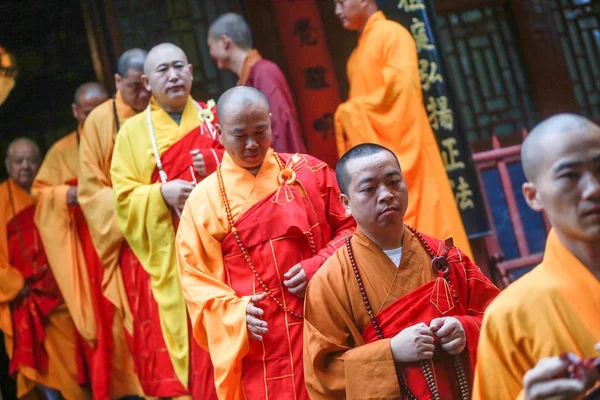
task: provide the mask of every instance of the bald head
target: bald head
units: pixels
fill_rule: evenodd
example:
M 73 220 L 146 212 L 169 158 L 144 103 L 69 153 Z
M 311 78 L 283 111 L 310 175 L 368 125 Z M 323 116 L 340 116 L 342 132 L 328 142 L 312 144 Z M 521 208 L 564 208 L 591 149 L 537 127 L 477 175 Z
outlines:
M 148 52 L 142 49 L 136 48 L 125 51 L 120 57 L 117 64 L 117 73 L 122 77 L 126 78 L 131 70 L 134 71 L 143 72 L 144 65 Z
M 162 43 L 152 48 L 148 54 L 144 66 L 144 73 L 142 80 L 147 90 L 151 91 L 152 95 L 163 109 L 170 113 L 178 113 L 182 112 L 186 105 L 191 92 L 193 77 L 193 69 L 184 51 L 179 47 L 171 43 Z
M 579 132 L 587 132 L 600 135 L 600 127 L 585 117 L 573 114 L 558 114 L 547 119 L 538 124 L 529 134 L 522 144 L 521 153 L 522 164 L 527 180 L 535 183 L 541 170 L 548 167 L 548 162 L 554 161 L 549 159 L 548 149 L 564 145 L 568 140 L 573 139 L 572 134 Z
M 217 103 L 217 113 L 221 126 L 226 125 L 229 118 L 241 112 L 245 109 L 258 106 L 260 107 L 264 107 L 268 115 L 270 107 L 267 97 L 259 90 L 248 86 L 236 86 L 226 91 L 219 99 Z
M 224 36 L 230 38 L 233 43 L 239 47 L 246 50 L 251 49 L 253 45 L 252 38 L 252 34 L 249 25 L 242 15 L 232 13 L 228 13 L 218 17 L 210 26 L 208 34 L 209 39 L 216 40 L 220 39 Z
M 108 94 L 104 86 L 97 82 L 88 82 L 79 86 L 76 91 L 74 97 L 74 102 L 72 105 L 73 116 L 77 119 L 79 125 L 83 125 L 84 121 L 92 110 L 97 106 L 108 99 Z
M 14 140 L 9 144 L 5 160 L 5 165 L 10 178 L 25 191 L 29 192 L 35 176 L 39 168 L 41 161 L 40 150 L 37 144 L 29 138 L 22 137 Z
M 142 49 L 136 48 L 125 51 L 120 57 L 117 64 L 117 72 L 114 77 L 115 79 L 115 85 L 122 101 L 138 112 L 142 111 L 148 104 L 150 97 L 150 93 L 143 83 L 142 78 L 144 66 L 148 52 Z

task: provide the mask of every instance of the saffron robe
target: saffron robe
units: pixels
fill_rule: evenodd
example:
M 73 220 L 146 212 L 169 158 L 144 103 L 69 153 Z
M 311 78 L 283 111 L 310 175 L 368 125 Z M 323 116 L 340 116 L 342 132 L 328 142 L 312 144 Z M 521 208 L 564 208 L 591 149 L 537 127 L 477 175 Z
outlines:
M 92 240 L 80 207 L 67 204 L 67 191 L 73 185 L 77 185 L 79 162 L 79 129 L 55 143 L 48 152 L 32 186 L 32 195 L 37 201 L 35 219 L 52 271 L 56 277 L 67 306 L 78 331 L 85 340 L 84 348 L 91 386 L 95 399 L 119 398 L 128 395 L 143 395 L 142 391 L 134 371 L 133 359 L 126 343 L 121 318 L 114 315 L 112 304 L 103 295 L 102 290 L 103 268 L 93 246 Z M 93 332 L 88 332 L 88 325 L 92 328 Z
M 409 202 L 404 222 L 431 237 L 446 238 L 452 236 L 456 245 L 471 258 L 471 249 L 435 137 L 430 125 L 423 103 L 416 46 L 412 35 L 398 23 L 386 20 L 382 12 L 378 11 L 369 18 L 358 40 L 358 44 L 347 62 L 347 73 L 350 84 L 349 100 L 339 106 L 335 114 L 335 129 L 338 152 L 340 156 L 353 147 L 362 143 L 375 143 L 385 146 L 395 153 L 400 161 L 409 192 Z
M 526 372 L 534 367 L 541 359 L 572 352 L 582 358 L 597 357 L 594 345 L 600 341 L 600 320 L 597 313 L 600 308 L 600 282 L 560 241 L 552 229 L 548 237 L 542 263 L 504 290 L 486 311 L 481 332 L 474 388 L 473 399 L 524 399 L 522 380 Z
M 103 293 L 115 307 L 115 312 L 122 321 L 126 330 L 131 334 L 133 330 L 133 319 L 128 302 L 119 262 L 122 247 L 124 240 L 116 220 L 110 168 L 117 130 L 124 122 L 136 114 L 135 110 L 123 101 L 121 94 L 118 91 L 114 99 L 109 99 L 92 110 L 86 119 L 80 138 L 79 155 L 80 160 L 78 180 L 78 200 L 88 225 L 93 244 L 104 270 L 102 283 Z
M 209 350 L 215 373 L 215 381 L 219 398 L 226 399 L 296 398 L 307 399 L 302 370 L 302 321 L 284 311 L 270 297 L 260 303 L 269 331 L 261 341 L 249 340 L 246 322 L 246 307 L 251 296 L 264 291 L 242 255 L 230 228 L 220 191 L 217 176 L 213 173 L 195 188 L 185 206 L 177 236 L 177 248 L 181 281 L 193 325 L 194 337 L 202 347 Z M 256 177 L 239 166 L 225 153 L 221 169 L 226 194 L 240 238 L 256 268 L 257 273 L 278 300 L 296 313 L 302 314 L 303 300 L 292 294 L 283 286 L 284 274 L 293 266 L 300 262 L 309 280 L 322 264 L 354 229 L 355 221 L 347 216 L 339 198 L 339 191 L 333 171 L 323 162 L 307 155 L 280 154 L 283 162 L 295 170 L 298 184 L 281 188 L 277 179 L 280 169 L 270 148 Z M 316 256 L 311 249 L 311 235 Z
M 134 271 L 123 271 L 126 281 L 128 296 L 144 294 L 142 290 L 132 293 L 135 288 L 152 287 L 146 303 L 130 297 L 130 306 L 155 308 L 154 301 L 157 305 L 160 318 L 153 312 L 146 309 L 144 314 L 150 321 L 144 329 L 152 329 L 153 335 L 162 333 L 161 344 L 147 343 L 147 348 L 160 347 L 163 339 L 174 371 L 174 379 L 168 377 L 168 366 L 152 362 L 156 374 L 170 380 L 175 393 L 159 396 L 183 395 L 177 377 L 185 389 L 189 381 L 192 385 L 198 383 L 200 379 L 189 379 L 189 372 L 205 374 L 211 372 L 207 354 L 205 368 L 190 370 L 190 352 L 187 314 L 176 267 L 174 215 L 163 199 L 161 192 L 161 181 L 158 175 L 147 119 L 148 112 L 144 111 L 126 122 L 118 133 L 111 165 L 111 177 L 116 197 L 116 210 L 117 220 L 127 242 L 146 273 L 130 274 Z M 183 111 L 180 125 L 152 98 L 150 102 L 150 109 L 157 149 L 169 180 L 182 179 L 189 181 L 200 180 L 193 169 L 190 151 L 198 148 L 204 157 L 207 173 L 214 171 L 222 156 L 223 150 L 216 136 L 212 136 L 207 124 L 200 125 L 198 110 L 190 97 Z M 161 390 L 169 388 L 166 381 L 154 387 Z M 140 376 L 146 394 L 155 395 L 145 388 L 145 376 Z M 134 331 L 134 341 L 146 341 L 149 336 L 137 338 Z M 148 366 L 138 366 L 138 374 L 142 373 Z M 192 357 L 202 349 L 192 347 Z M 127 281 L 128 277 L 137 279 L 137 282 Z M 136 320 L 140 313 L 134 311 Z M 200 104 L 203 109 L 207 106 Z
M 261 57 L 257 50 L 250 50 L 244 62 L 238 85 L 251 86 L 261 91 L 267 98 L 270 106 L 271 116 L 272 141 L 271 146 L 276 152 L 289 153 L 306 153 L 306 148 L 304 144 L 301 128 L 298 119 L 294 100 L 291 91 L 284 75 L 278 66 L 274 63 Z
M 90 393 L 80 387 L 77 381 L 78 367 L 76 360 L 76 342 L 74 325 L 49 267 L 39 234 L 35 226 L 34 219 L 35 206 L 32 197 L 10 179 L 0 185 L 0 328 L 4 333 L 6 349 L 11 361 L 11 371 L 16 374 L 18 398 L 24 397 L 38 384 L 59 390 L 65 399 L 91 399 Z M 26 283 L 29 287 L 29 293 L 18 299 L 16 299 Z
M 400 266 L 396 267 L 379 247 L 358 230 L 350 241 L 366 294 L 385 339 L 379 340 L 368 315 L 346 248 L 341 248 L 322 266 L 308 286 L 305 305 L 304 348 L 304 369 L 307 388 L 311 399 L 347 398 L 352 399 L 403 399 L 397 376 L 402 374 L 412 393 L 419 399 L 427 399 L 431 396 L 419 363 L 394 363 L 389 339 L 406 328 L 422 322 L 428 325 L 434 317 L 455 316 L 465 328 L 467 349 L 459 356 L 470 383 L 475 358 L 480 325 L 484 310 L 499 291 L 461 251 L 454 246 L 447 255 L 450 271 L 449 277 L 458 298 L 458 307 L 444 284 L 439 281 L 431 265 L 431 259 L 417 238 L 407 228 L 404 234 Z M 438 346 L 431 362 L 441 399 L 458 398 L 458 384 L 451 358 Z M 444 242 L 424 236 L 430 248 L 438 254 L 444 253 Z

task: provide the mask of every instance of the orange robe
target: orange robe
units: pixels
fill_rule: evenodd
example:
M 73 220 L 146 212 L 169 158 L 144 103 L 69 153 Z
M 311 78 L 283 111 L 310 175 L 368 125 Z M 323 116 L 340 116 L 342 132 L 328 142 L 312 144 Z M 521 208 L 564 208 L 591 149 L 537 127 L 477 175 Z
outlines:
M 245 310 L 251 296 L 264 290 L 241 253 L 229 226 L 216 174 L 212 174 L 197 186 L 186 203 L 177 236 L 177 248 L 181 281 L 191 318 L 196 341 L 210 352 L 215 372 L 215 381 L 220 399 L 278 399 L 307 399 L 302 370 L 302 320 L 287 313 L 269 297 L 261 303 L 269 329 L 262 342 L 248 339 Z M 302 314 L 303 300 L 290 293 L 282 284 L 283 274 L 300 262 L 309 280 L 322 264 L 354 229 L 354 220 L 347 216 L 339 199 L 339 190 L 333 173 L 325 163 L 307 155 L 280 154 L 283 163 L 294 169 L 299 185 L 280 187 L 277 179 L 280 170 L 273 151 L 269 150 L 258 174 L 254 176 L 239 166 L 225 153 L 221 168 L 225 190 L 235 224 L 241 239 L 256 267 L 257 273 L 279 301 L 297 314 Z
M 84 345 L 89 376 L 95 399 L 119 398 L 128 395 L 137 395 L 143 393 L 133 369 L 133 359 L 126 345 L 121 319 L 114 316 L 113 307 L 103 295 L 101 286 L 103 274 L 102 268 L 92 243 L 88 228 L 79 206 L 68 206 L 66 194 L 70 186 L 77 185 L 79 162 L 79 129 L 56 142 L 48 152 L 32 186 L 32 193 L 37 202 L 35 221 L 40 232 L 50 265 L 55 275 L 77 329 L 88 344 Z
M 471 249 L 434 134 L 430 126 L 423 102 L 416 46 L 412 35 L 398 23 L 387 20 L 380 10 L 369 18 L 359 38 L 358 45 L 347 62 L 347 72 L 350 85 L 349 100 L 339 106 L 335 114 L 335 128 L 338 151 L 340 156 L 351 148 L 362 143 L 376 143 L 391 149 L 399 159 L 409 191 L 409 203 L 405 218 L 405 223 L 432 237 L 445 238 L 452 236 L 456 245 L 472 258 Z
M 182 179 L 189 181 L 202 180 L 193 169 L 191 151 L 197 149 L 203 154 L 207 173 L 212 173 L 220 162 L 223 151 L 212 125 L 203 120 L 200 124 L 198 106 L 206 111 L 207 104 L 197 103 L 189 96 L 179 126 L 168 113 L 152 98 L 147 110 L 128 120 L 119 131 L 116 141 L 111 166 L 111 177 L 115 194 L 117 220 L 132 253 L 127 266 L 123 264 L 123 273 L 131 306 L 135 313 L 134 334 L 135 345 L 140 347 L 140 357 L 136 354 L 137 369 L 145 391 L 149 395 L 160 397 L 170 397 L 189 393 L 194 399 L 211 398 L 214 394 L 214 385 L 212 381 L 212 369 L 208 353 L 191 340 L 188 317 L 176 266 L 175 243 L 177 216 L 165 202 L 161 193 L 162 182 L 159 175 L 148 123 L 148 113 L 152 122 L 156 148 L 168 181 Z M 213 117 L 217 107 L 212 106 Z
M 117 92 L 115 99 L 110 99 L 93 109 L 86 119 L 80 140 L 79 153 L 80 163 L 78 181 L 78 200 L 87 222 L 93 242 L 95 248 L 104 270 L 104 275 L 102 283 L 104 294 L 115 307 L 116 313 L 120 316 L 127 331 L 132 334 L 133 328 L 133 319 L 129 305 L 119 263 L 122 245 L 124 241 L 123 236 L 117 224 L 114 205 L 114 195 L 110 173 L 110 168 L 115 140 L 118 128 L 127 120 L 137 113 L 123 101 L 121 94 Z
M 400 266 L 396 267 L 379 247 L 358 230 L 351 240 L 351 246 L 367 297 L 385 338 L 379 340 L 375 334 L 346 248 L 340 248 L 320 269 L 308 286 L 305 305 L 304 348 L 304 366 L 306 383 L 311 399 L 347 398 L 352 399 L 382 399 L 403 398 L 397 376 L 401 373 L 412 393 L 419 399 L 431 398 L 419 363 L 395 364 L 390 347 L 390 338 L 405 328 L 421 322 L 428 324 L 435 317 L 454 316 L 463 324 L 467 339 L 467 348 L 460 356 L 466 374 L 471 381 L 481 320 L 485 309 L 499 291 L 481 272 L 479 268 L 454 247 L 446 256 L 449 263 L 451 281 L 458 300 L 458 307 L 445 308 L 446 295 L 439 296 L 445 301 L 438 301 L 438 279 L 431 265 L 431 257 L 414 234 L 405 229 Z M 452 361 L 444 351 L 438 348 L 431 363 L 441 399 L 458 398 L 458 386 Z M 424 237 L 429 247 L 439 255 L 444 248 L 442 241 Z
M 480 339 L 473 399 L 523 399 L 522 377 L 543 358 L 558 356 L 566 352 L 572 352 L 583 358 L 598 357 L 593 345 L 600 342 L 600 319 L 597 314 L 600 307 L 600 282 L 560 241 L 555 232 L 550 231 L 542 263 L 502 292 L 485 313 Z
M 26 365 L 20 365 L 16 375 L 18 397 L 23 397 L 39 384 L 58 390 L 67 399 L 91 399 L 91 394 L 80 387 L 77 380 L 78 374 L 78 366 L 76 360 L 76 341 L 74 325 L 65 304 L 61 301 L 43 320 L 43 328 L 44 332 L 43 347 L 47 356 L 47 369 L 41 371 Z M 27 328 L 26 334 L 30 333 L 34 326 L 13 326 L 13 316 L 11 312 L 15 299 L 26 283 L 26 279 L 22 273 L 24 266 L 11 264 L 11 259 L 15 258 L 14 249 L 9 248 L 9 227 L 14 226 L 17 216 L 29 218 L 25 221 L 21 220 L 18 223 L 25 222 L 34 228 L 33 213 L 34 202 L 31 196 L 10 180 L 0 184 L 0 328 L 4 333 L 6 349 L 10 359 L 19 349 L 12 347 L 19 342 L 19 329 Z M 41 256 L 45 257 L 41 243 L 37 243 L 35 237 L 33 244 L 20 254 L 27 254 L 28 260 L 37 260 Z M 17 243 L 27 246 L 24 226 L 17 226 Z M 35 283 L 29 284 L 33 292 Z M 30 295 L 26 295 L 24 301 L 28 301 Z

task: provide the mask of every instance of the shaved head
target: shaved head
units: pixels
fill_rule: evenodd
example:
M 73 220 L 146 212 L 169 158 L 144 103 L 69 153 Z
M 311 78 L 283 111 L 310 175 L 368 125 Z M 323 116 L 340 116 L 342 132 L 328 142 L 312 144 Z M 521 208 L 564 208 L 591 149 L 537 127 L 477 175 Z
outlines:
M 5 165 L 10 178 L 25 191 L 29 192 L 35 176 L 39 168 L 41 161 L 40 149 L 34 141 L 25 137 L 21 137 L 14 140 L 9 144 L 5 160 Z
M 523 142 L 521 150 L 521 156 L 522 164 L 527 180 L 534 183 L 538 177 L 540 171 L 544 166 L 544 162 L 547 158 L 547 150 L 551 147 L 560 146 L 562 142 L 566 140 L 567 136 L 575 132 L 586 131 L 596 131 L 600 133 L 600 127 L 585 117 L 573 114 L 558 114 L 547 119 L 538 124 L 529 134 Z
M 255 88 L 247 86 L 236 86 L 226 91 L 219 99 L 217 103 L 217 112 L 221 126 L 225 125 L 228 117 L 240 112 L 243 108 L 258 105 L 263 105 L 269 113 L 270 107 L 267 97 L 262 92 Z
M 142 49 L 136 48 L 125 51 L 120 57 L 117 64 L 117 73 L 122 77 L 126 78 L 128 75 L 130 70 L 141 72 L 143 72 L 144 65 L 146 57 L 148 52 Z
M 251 49 L 253 45 L 251 29 L 243 16 L 233 13 L 228 13 L 218 17 L 211 25 L 208 32 L 208 39 L 217 40 L 225 36 L 229 37 L 234 44 L 243 49 Z
M 97 106 L 108 99 L 108 94 L 104 86 L 97 82 L 88 82 L 79 86 L 74 95 L 74 102 L 72 105 L 73 116 L 77 119 L 79 125 L 83 125 L 90 112 Z
M 154 67 L 162 61 L 164 61 L 165 54 L 175 53 L 188 64 L 188 58 L 183 49 L 172 43 L 165 42 L 155 46 L 148 52 L 143 67 L 145 75 L 148 75 L 151 70 Z

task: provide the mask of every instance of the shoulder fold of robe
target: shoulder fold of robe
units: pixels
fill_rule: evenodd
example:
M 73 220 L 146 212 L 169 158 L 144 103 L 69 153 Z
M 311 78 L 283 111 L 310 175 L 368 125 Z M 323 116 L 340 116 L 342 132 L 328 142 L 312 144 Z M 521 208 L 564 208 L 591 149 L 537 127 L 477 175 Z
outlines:
M 339 106 L 335 114 L 335 132 L 339 156 L 360 143 L 377 143 L 386 147 L 395 153 L 399 159 L 409 191 L 409 203 L 404 221 L 426 235 L 439 238 L 453 237 L 455 244 L 472 259 L 471 249 L 443 161 L 423 103 L 416 46 L 413 37 L 402 25 L 386 19 L 382 12 L 378 11 L 370 17 L 347 64 L 347 73 L 350 84 L 349 99 Z
M 481 332 L 473 396 L 474 399 L 504 398 L 523 398 L 522 381 L 524 374 L 544 358 L 561 355 L 566 352 L 572 352 L 583 358 L 598 357 L 593 345 L 600 342 L 600 320 L 597 313 L 600 308 L 600 282 L 560 241 L 553 229 L 549 234 L 542 263 L 504 290 L 486 311 Z
M 224 242 L 230 234 L 230 227 L 220 193 L 216 174 L 212 174 L 194 189 L 184 209 L 177 236 L 177 249 L 182 286 L 192 321 L 195 338 L 201 346 L 209 350 L 215 371 L 215 381 L 220 398 L 242 399 L 246 395 L 242 386 L 242 365 L 251 346 L 248 339 L 245 310 L 252 292 L 238 294 L 231 285 L 236 277 L 229 275 L 225 262 L 228 256 L 224 249 Z M 312 193 L 316 187 L 320 194 L 310 199 L 317 214 L 327 215 L 327 220 L 320 223 L 328 225 L 331 236 L 315 256 L 300 262 L 310 278 L 322 264 L 354 229 L 354 221 L 347 216 L 339 200 L 339 191 L 332 172 L 325 163 L 305 155 L 280 154 L 285 164 L 292 159 L 297 160 L 307 178 L 302 183 L 306 191 Z M 245 219 L 247 213 L 260 213 L 260 208 L 253 209 L 266 201 L 287 201 L 290 192 L 280 188 L 276 180 L 280 170 L 272 150 L 269 150 L 256 177 L 234 163 L 226 152 L 221 167 L 223 180 L 233 219 L 236 224 Z M 249 247 L 262 238 L 256 237 L 250 239 L 251 232 L 241 232 Z M 268 243 L 273 232 L 254 232 L 254 236 L 268 235 L 262 239 Z M 279 266 L 283 274 L 289 267 Z M 307 201 L 302 197 L 290 201 Z M 285 227 L 277 227 L 278 230 L 285 231 Z M 256 293 L 263 290 L 257 286 Z M 303 230 L 308 228 L 299 226 Z
M 37 203 L 35 217 L 35 222 L 40 233 L 49 263 L 77 329 L 84 339 L 91 343 L 97 339 L 97 328 L 95 319 L 89 274 L 86 265 L 85 256 L 73 218 L 71 208 L 67 203 L 67 191 L 71 186 L 71 182 L 77 179 L 79 165 L 78 132 L 73 132 L 54 144 L 47 153 L 33 183 L 31 191 Z
M 159 308 L 161 325 L 165 341 L 176 373 L 181 382 L 187 387 L 188 382 L 189 350 L 186 307 L 181 290 L 176 264 L 175 245 L 175 231 L 170 210 L 161 194 L 161 182 L 152 180 L 156 165 L 147 119 L 147 112 L 145 111 L 126 121 L 117 135 L 111 166 L 111 177 L 116 199 L 115 206 L 118 225 L 129 245 L 151 278 L 152 291 Z M 198 112 L 193 99 L 189 96 L 179 126 L 166 111 L 152 97 L 150 104 L 152 122 L 158 153 L 162 154 L 183 137 L 200 126 Z M 200 149 L 208 163 L 213 155 L 213 149 Z M 180 156 L 189 158 L 191 166 L 191 156 L 189 152 Z
M 244 85 L 253 87 L 261 91 L 267 98 L 270 105 L 272 128 L 272 147 L 275 151 L 285 153 L 306 153 L 302 132 L 298 119 L 294 99 L 284 74 L 276 64 L 268 60 L 262 59 L 256 50 L 251 50 L 246 59 L 238 85 Z
M 322 267 L 309 284 L 305 304 L 304 347 L 304 364 L 306 384 L 312 399 L 343 398 L 374 398 L 388 399 L 401 397 L 396 368 L 391 352 L 389 338 L 366 343 L 364 336 L 370 322 L 346 249 L 341 247 Z M 405 229 L 401 262 L 397 269 L 392 260 L 359 230 L 352 238 L 351 243 L 367 296 L 378 320 L 393 307 L 399 307 L 403 299 L 433 283 L 436 276 L 431 267 L 431 258 L 414 235 Z M 460 299 L 459 307 L 451 314 L 461 321 L 467 333 L 468 351 L 473 363 L 479 325 L 485 308 L 499 291 L 464 254 L 457 250 L 451 250 L 452 268 L 459 268 L 456 275 L 465 277 L 459 282 L 452 282 Z M 434 251 L 440 250 L 443 242 L 436 239 L 426 238 Z M 428 320 L 414 320 L 401 327 L 395 327 L 398 331 L 420 322 L 429 323 L 432 318 Z M 432 294 L 428 293 L 423 301 L 427 302 Z
M 78 185 L 78 200 L 85 216 L 96 251 L 104 269 L 103 286 L 104 295 L 111 301 L 120 315 L 126 329 L 130 334 L 133 330 L 131 312 L 128 303 L 123 280 L 119 267 L 119 259 L 123 241 L 123 237 L 116 221 L 112 183 L 110 173 L 110 167 L 117 130 L 117 124 L 115 120 L 114 107 L 116 107 L 117 115 L 121 126 L 137 112 L 123 101 L 121 94 L 117 92 L 115 99 L 110 99 L 95 108 L 88 116 L 81 132 L 79 152 L 80 158 Z

